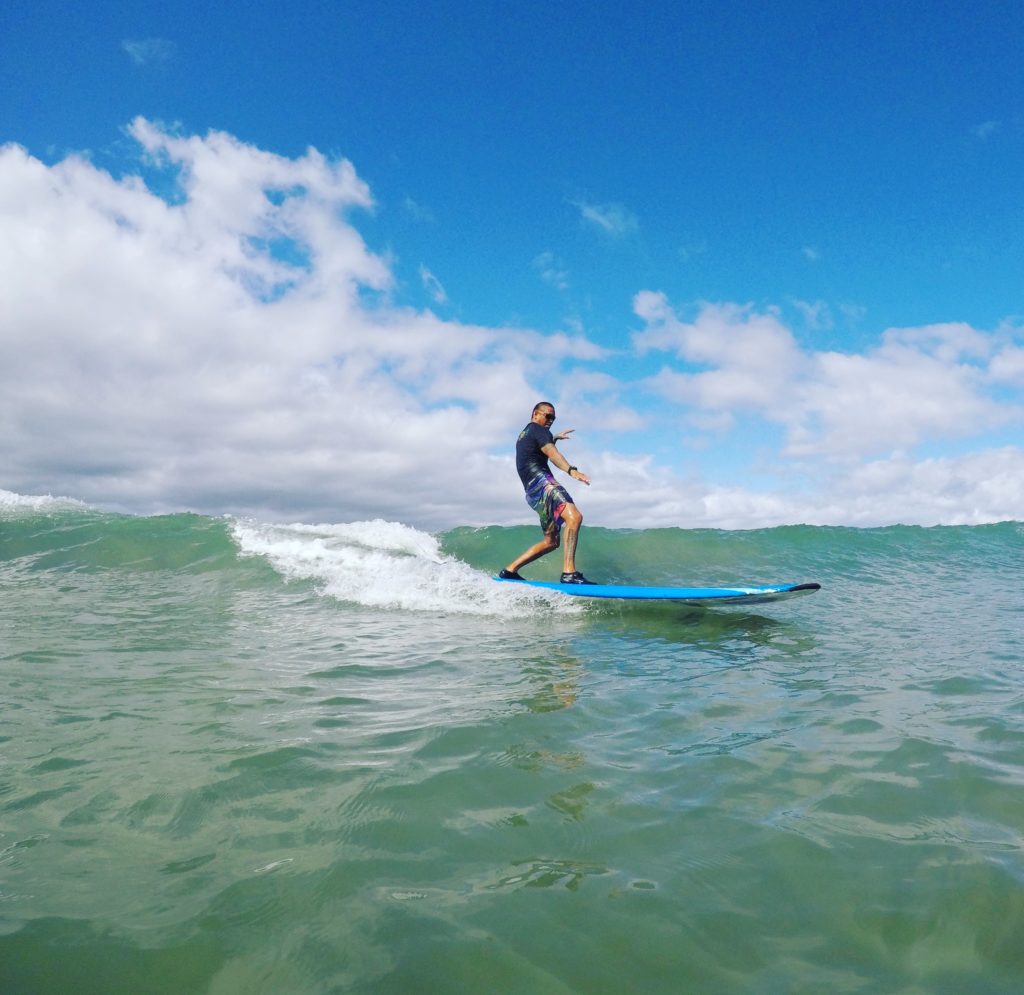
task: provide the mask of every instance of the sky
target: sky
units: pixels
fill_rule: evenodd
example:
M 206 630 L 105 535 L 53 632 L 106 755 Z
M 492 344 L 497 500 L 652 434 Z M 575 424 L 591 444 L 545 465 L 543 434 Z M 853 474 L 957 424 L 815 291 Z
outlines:
M 6 0 L 0 21 L 0 492 L 69 496 L 107 509 L 142 514 L 191 511 L 313 523 L 387 519 L 429 529 L 533 522 L 513 466 L 514 440 L 539 399 L 556 404 L 556 430 L 576 429 L 561 449 L 593 482 L 570 487 L 588 525 L 749 529 L 796 523 L 859 526 L 969 524 L 1024 518 L 1024 6 L 1003 2 L 660 2 L 269 2 L 219 3 Z

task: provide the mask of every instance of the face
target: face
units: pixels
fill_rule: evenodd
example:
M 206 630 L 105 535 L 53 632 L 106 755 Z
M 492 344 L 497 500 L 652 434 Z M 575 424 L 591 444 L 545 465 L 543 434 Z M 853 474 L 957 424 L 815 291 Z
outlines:
M 535 419 L 541 424 L 549 427 L 554 422 L 556 417 L 554 409 L 549 407 L 540 409 L 536 412 Z

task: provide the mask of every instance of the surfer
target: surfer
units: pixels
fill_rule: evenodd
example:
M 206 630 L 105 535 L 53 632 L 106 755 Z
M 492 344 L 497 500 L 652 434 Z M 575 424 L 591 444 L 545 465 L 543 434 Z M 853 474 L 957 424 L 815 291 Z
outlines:
M 591 584 L 575 567 L 575 556 L 582 515 L 567 491 L 552 475 L 549 461 L 572 478 L 589 486 L 590 478 L 574 466 L 557 449 L 556 443 L 568 439 L 574 429 L 567 429 L 554 436 L 550 429 L 556 417 L 554 406 L 549 402 L 540 402 L 534 407 L 531 419 L 519 435 L 516 446 L 516 467 L 524 487 L 527 503 L 537 512 L 544 535 L 543 540 L 529 548 L 499 573 L 500 578 L 508 580 L 524 580 L 518 572 L 521 567 L 563 546 L 563 569 L 561 584 Z M 564 525 L 564 538 L 561 533 Z

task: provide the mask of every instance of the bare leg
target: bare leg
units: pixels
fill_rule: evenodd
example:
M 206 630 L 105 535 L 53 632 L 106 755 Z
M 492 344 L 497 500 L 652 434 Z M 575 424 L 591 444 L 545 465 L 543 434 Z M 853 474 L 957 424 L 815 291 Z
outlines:
M 559 533 L 555 531 L 551 533 L 546 533 L 543 540 L 531 547 L 509 564 L 506 568 L 509 572 L 517 572 L 519 568 L 528 564 L 558 548 L 559 544 Z
M 563 537 L 563 572 L 568 573 L 576 572 L 575 556 L 578 540 L 579 532 L 583 519 L 582 515 L 574 504 L 567 504 L 563 509 L 561 517 L 564 524 Z

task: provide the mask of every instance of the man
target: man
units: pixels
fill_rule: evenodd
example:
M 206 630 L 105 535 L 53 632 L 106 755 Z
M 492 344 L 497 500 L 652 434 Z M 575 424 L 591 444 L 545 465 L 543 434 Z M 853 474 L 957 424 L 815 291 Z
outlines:
M 591 584 L 575 567 L 575 555 L 582 516 L 566 489 L 554 479 L 550 468 L 549 461 L 572 478 L 589 486 L 591 480 L 564 457 L 556 447 L 556 442 L 566 440 L 575 429 L 568 429 L 553 437 L 550 428 L 556 418 L 554 406 L 548 402 L 541 402 L 534 406 L 531 420 L 519 435 L 516 447 L 516 466 L 525 490 L 527 503 L 537 512 L 544 535 L 543 540 L 529 548 L 499 573 L 499 577 L 509 580 L 523 580 L 518 569 L 563 545 L 563 568 L 561 584 Z M 564 544 L 560 534 L 564 525 Z

